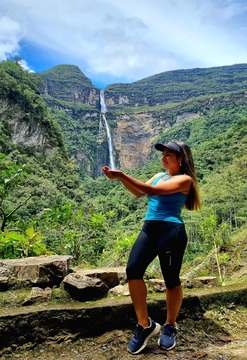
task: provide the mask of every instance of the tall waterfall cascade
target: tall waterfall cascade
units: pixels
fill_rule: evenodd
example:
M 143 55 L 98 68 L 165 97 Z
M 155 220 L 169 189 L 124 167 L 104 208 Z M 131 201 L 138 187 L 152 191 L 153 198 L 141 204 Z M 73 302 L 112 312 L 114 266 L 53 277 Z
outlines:
M 100 100 L 101 110 L 99 126 L 99 131 L 100 131 L 102 127 L 102 123 L 101 118 L 103 119 L 103 123 L 106 131 L 108 145 L 109 157 L 109 166 L 111 169 L 115 169 L 113 154 L 112 139 L 109 126 L 106 118 L 105 114 L 107 111 L 107 110 L 104 97 L 104 91 L 102 90 L 100 90 Z

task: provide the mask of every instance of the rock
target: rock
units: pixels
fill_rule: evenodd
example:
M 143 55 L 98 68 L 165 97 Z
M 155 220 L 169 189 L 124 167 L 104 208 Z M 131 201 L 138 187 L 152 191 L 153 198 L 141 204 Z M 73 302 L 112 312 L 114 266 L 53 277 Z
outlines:
M 193 289 L 192 288 L 194 287 L 193 280 L 191 279 L 185 279 L 181 281 L 183 288 Z
M 15 259 L 1 260 L 0 265 L 0 269 L 7 269 L 9 278 L 15 278 L 23 281 L 28 280 L 33 284 L 38 285 L 42 287 L 48 286 L 60 285 L 64 277 L 70 272 L 69 268 L 72 262 L 72 256 L 68 255 L 43 255 L 45 256 L 31 257 L 19 259 Z
M 71 273 L 65 277 L 60 286 L 69 293 L 71 297 L 77 300 L 82 301 L 87 301 L 92 300 L 97 298 L 101 298 L 106 295 L 109 289 L 100 279 L 96 278 L 91 278 L 87 276 L 76 274 L 78 273 Z
M 122 284 L 126 283 L 126 274 L 125 267 L 103 267 L 105 268 L 87 269 L 75 269 L 76 273 L 82 276 L 87 276 L 91 278 L 97 278 L 104 282 L 108 288 L 112 288 L 118 285 L 118 284 Z
M 129 291 L 128 284 L 124 284 L 126 285 L 118 285 L 113 288 L 110 289 L 108 293 L 114 295 L 118 295 L 118 296 L 122 295 L 124 296 L 128 296 L 130 295 Z
M 0 262 L 0 291 L 4 291 L 7 290 L 8 286 L 8 278 L 10 277 L 10 273 L 9 269 L 6 268 L 2 262 Z
M 192 280 L 193 286 L 194 287 L 205 287 L 205 286 L 209 287 L 218 286 L 220 285 L 218 280 L 217 277 L 211 276 L 200 276 L 202 277 L 197 277 Z
M 200 277 L 184 278 L 181 277 L 181 282 L 183 287 L 186 288 L 190 289 L 195 288 L 208 287 L 219 286 L 220 284 L 218 278 L 214 276 L 202 276 Z
M 231 277 L 231 279 L 238 279 L 242 277 L 247 275 L 247 265 L 246 263 L 244 264 L 239 264 L 239 265 L 236 271 Z
M 9 269 L 7 268 L 3 262 L 4 261 L 0 261 L 0 277 L 9 277 L 11 273 Z
M 8 277 L 0 276 L 0 291 L 4 291 L 7 290 L 8 286 Z
M 24 306 L 34 304 L 32 303 L 39 302 L 47 301 L 51 300 L 52 293 L 52 289 L 48 287 L 44 289 L 37 287 L 33 287 L 30 294 L 25 300 L 22 305 Z
M 165 280 L 157 279 L 149 279 L 148 284 L 149 289 L 153 290 L 155 292 L 164 292 L 166 291 L 166 287 L 164 281 Z

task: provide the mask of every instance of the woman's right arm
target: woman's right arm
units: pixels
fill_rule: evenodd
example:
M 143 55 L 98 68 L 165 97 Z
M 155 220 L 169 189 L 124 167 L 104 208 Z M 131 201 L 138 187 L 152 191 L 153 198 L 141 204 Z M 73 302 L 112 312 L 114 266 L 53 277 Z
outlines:
M 119 179 L 122 183 L 132 194 L 138 198 L 142 197 L 142 196 L 146 194 L 140 190 L 139 189 L 139 188 L 128 181 L 124 178 L 119 178 L 118 181 Z M 111 171 L 109 167 L 106 166 L 102 168 L 102 169 L 108 178 L 112 179 L 116 179 L 117 178 L 116 175 L 119 171 Z M 155 179 L 159 174 L 156 174 L 150 179 L 146 182 L 147 184 L 151 185 Z M 114 175 L 115 172 L 115 176 Z

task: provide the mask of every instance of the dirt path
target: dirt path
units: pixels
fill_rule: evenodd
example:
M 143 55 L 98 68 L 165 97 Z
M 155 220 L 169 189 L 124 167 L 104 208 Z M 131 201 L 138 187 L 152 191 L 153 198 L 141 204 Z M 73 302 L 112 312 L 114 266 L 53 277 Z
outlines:
M 212 310 L 207 311 L 202 318 L 196 321 L 187 318 L 179 323 L 180 330 L 176 348 L 168 352 L 160 350 L 157 345 L 157 337 L 151 339 L 146 347 L 141 354 L 134 356 L 128 353 L 126 349 L 128 342 L 132 335 L 131 330 L 116 330 L 94 338 L 83 338 L 75 340 L 69 333 L 66 340 L 60 343 L 58 339 L 52 339 L 31 350 L 24 349 L 24 347 L 11 353 L 2 354 L 1 360 L 9 359 L 32 360 L 76 360 L 80 359 L 87 360 L 127 360 L 135 358 L 139 360 L 158 360 L 162 359 L 177 360 L 197 360 L 201 359 L 214 360 L 247 360 L 247 308 L 243 307 L 235 307 L 233 305 L 226 307 L 222 307 Z

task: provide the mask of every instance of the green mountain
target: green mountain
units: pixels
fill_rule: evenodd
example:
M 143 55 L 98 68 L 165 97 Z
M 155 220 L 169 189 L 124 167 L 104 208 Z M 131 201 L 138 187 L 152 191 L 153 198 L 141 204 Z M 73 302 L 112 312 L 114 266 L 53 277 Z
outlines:
M 77 66 L 69 65 L 60 65 L 55 67 L 50 70 L 36 74 L 40 77 L 39 88 L 42 94 L 50 95 L 56 99 L 64 101 L 78 101 L 83 103 L 87 103 L 87 98 L 90 103 L 89 97 L 91 91 L 96 91 L 96 88 L 92 84 L 90 80 L 85 76 Z M 92 102 L 92 105 L 97 105 L 97 102 Z
M 130 84 L 113 84 L 106 87 L 107 98 L 113 98 L 116 105 L 119 104 L 119 97 L 127 97 L 129 101 L 125 103 L 126 106 L 147 105 L 152 106 L 169 103 L 177 102 L 181 102 L 188 99 L 206 95 L 211 95 L 234 91 L 243 89 L 247 89 L 247 64 L 239 64 L 237 65 L 207 68 L 197 68 L 185 70 L 178 70 L 165 72 L 148 77 Z

